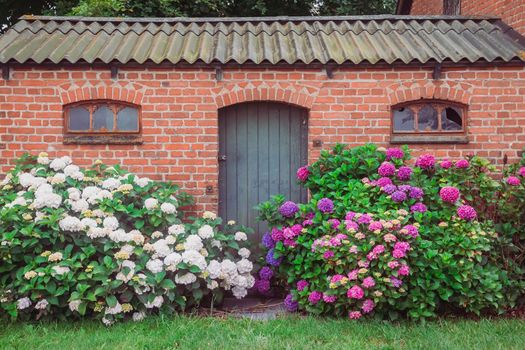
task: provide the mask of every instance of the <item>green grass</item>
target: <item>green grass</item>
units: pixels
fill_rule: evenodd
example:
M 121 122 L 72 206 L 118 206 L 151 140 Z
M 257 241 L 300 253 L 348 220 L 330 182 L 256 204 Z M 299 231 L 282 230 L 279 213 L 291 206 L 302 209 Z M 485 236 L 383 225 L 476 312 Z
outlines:
M 338 320 L 290 317 L 269 321 L 253 321 L 242 319 L 228 319 L 185 317 L 181 316 L 172 318 L 164 317 L 153 317 L 140 323 L 126 322 L 120 323 L 108 328 L 95 321 L 26 324 L 20 323 L 0 325 L 0 349 L 87 349 L 92 350 L 115 349 L 206 349 L 214 350 L 302 349 L 411 349 L 462 349 L 523 349 L 525 345 L 525 321 L 500 319 L 475 321 L 467 320 L 457 320 L 437 321 L 424 324 L 410 323 L 395 323 L 372 321 L 357 322 L 348 320 Z

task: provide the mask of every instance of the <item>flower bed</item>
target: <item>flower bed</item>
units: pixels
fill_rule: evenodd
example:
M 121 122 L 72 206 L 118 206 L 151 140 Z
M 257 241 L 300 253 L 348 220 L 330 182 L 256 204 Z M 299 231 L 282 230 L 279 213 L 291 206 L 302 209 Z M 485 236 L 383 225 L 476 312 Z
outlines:
M 208 303 L 220 300 L 226 291 L 231 291 L 236 298 L 243 298 L 255 282 L 251 274 L 253 266 L 247 244 L 246 230 L 231 223 L 220 229 L 221 219 L 209 212 L 189 223 L 182 223 L 179 207 L 191 203 L 191 198 L 172 184 L 157 182 L 128 173 L 117 167 L 107 167 L 98 162 L 90 169 L 82 170 L 67 157 L 49 159 L 45 153 L 37 157 L 25 156 L 0 184 L 3 193 L 0 199 L 0 258 L 0 307 L 13 318 L 69 317 L 96 316 L 108 325 L 119 319 L 127 317 L 137 320 L 144 318 L 146 314 L 160 310 L 170 312 L 187 309 L 198 305 L 205 299 Z
M 324 152 L 316 163 L 298 170 L 297 179 L 311 191 L 311 202 L 298 205 L 278 196 L 259 206 L 261 219 L 268 221 L 271 229 L 263 238 L 263 243 L 268 250 L 266 263 L 276 271 L 276 280 L 291 291 L 284 301 L 290 310 L 298 309 L 317 314 L 344 315 L 354 319 L 370 314 L 385 318 L 409 317 L 415 319 L 432 317 L 445 312 L 502 312 L 516 303 L 524 289 L 519 258 L 522 250 L 517 233 L 525 231 L 521 224 L 512 230 L 499 221 L 504 218 L 520 222 L 524 212 L 516 213 L 516 218 L 500 211 L 513 204 L 523 209 L 524 178 L 525 169 L 518 165 L 509 168 L 503 181 L 494 180 L 488 173 L 495 170 L 485 160 L 475 157 L 454 162 L 446 160 L 439 162 L 430 154 L 420 156 L 411 167 L 409 149 L 380 149 L 372 145 L 348 149 L 338 144 L 331 153 Z M 267 290 L 266 283 L 259 290 Z

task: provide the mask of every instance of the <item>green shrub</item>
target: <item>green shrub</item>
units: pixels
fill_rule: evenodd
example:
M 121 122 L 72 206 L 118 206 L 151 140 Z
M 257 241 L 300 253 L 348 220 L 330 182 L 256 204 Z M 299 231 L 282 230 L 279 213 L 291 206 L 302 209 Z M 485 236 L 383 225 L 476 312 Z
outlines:
M 244 247 L 247 237 L 245 228 L 228 225 L 220 229 L 221 219 L 209 212 L 189 223 L 182 223 L 180 207 L 191 203 L 191 198 L 173 185 L 135 176 L 117 167 L 107 167 L 98 162 L 90 169 L 82 170 L 67 157 L 50 160 L 45 153 L 37 157 L 25 156 L 0 184 L 2 195 L 0 199 L 0 307 L 13 318 L 69 317 L 96 316 L 108 324 L 127 316 L 139 321 L 149 312 L 175 312 L 196 306 L 206 299 L 210 302 L 220 300 L 226 290 L 231 290 L 236 297 L 242 298 L 254 282 L 250 274 L 253 265 L 248 258 L 251 252 Z

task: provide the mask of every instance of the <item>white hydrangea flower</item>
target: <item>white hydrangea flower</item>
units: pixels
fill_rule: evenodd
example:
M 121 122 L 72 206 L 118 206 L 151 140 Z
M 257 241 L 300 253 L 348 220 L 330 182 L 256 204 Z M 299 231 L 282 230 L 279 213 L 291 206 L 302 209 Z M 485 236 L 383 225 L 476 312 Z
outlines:
M 81 301 L 79 300 L 74 300 L 69 302 L 69 309 L 73 312 L 77 312 L 79 311 L 79 307 L 81 303 Z
M 70 268 L 69 267 L 57 266 L 53 266 L 52 268 L 55 273 L 55 274 L 60 275 L 66 274 L 66 273 L 70 272 Z
M 237 274 L 237 268 L 236 264 L 232 261 L 228 259 L 224 259 L 221 263 L 221 273 L 225 275 L 233 275 Z
M 145 241 L 145 238 L 140 231 L 136 230 L 133 230 L 129 232 L 130 237 L 131 235 L 131 240 L 136 243 L 135 244 L 139 245 L 143 245 Z
M 49 304 L 49 303 L 46 299 L 42 299 L 35 305 L 35 309 L 40 310 L 44 310 Z
M 143 320 L 146 316 L 147 315 L 143 312 L 134 312 L 132 316 L 132 320 L 135 322 L 139 322 Z
M 113 315 L 118 314 L 122 312 L 122 306 L 117 300 L 117 304 L 113 307 L 106 307 L 105 310 L 105 314 L 108 315 Z
M 208 219 L 215 220 L 217 217 L 218 216 L 214 213 L 209 211 L 205 211 L 202 216 L 204 219 Z
M 36 277 L 38 275 L 36 271 L 30 270 L 32 271 L 29 271 L 24 274 L 24 278 L 28 280 L 29 280 Z
M 214 232 L 212 227 L 209 225 L 204 225 L 198 229 L 198 234 L 202 239 L 206 239 L 211 238 L 214 236 Z
M 28 297 L 24 297 L 17 300 L 17 309 L 22 310 L 26 309 L 32 305 L 31 301 Z
M 97 193 L 97 194 L 92 200 L 93 203 L 91 203 L 88 199 L 88 203 L 89 202 L 92 204 L 96 203 L 96 201 L 105 199 L 106 198 L 111 199 L 113 198 L 113 194 L 110 192 L 106 190 L 101 190 L 101 191 Z
M 63 159 L 64 158 L 55 158 L 49 165 L 51 169 L 52 169 L 55 171 L 59 171 L 63 169 L 68 165 Z
M 84 178 L 84 174 L 82 172 L 78 171 L 79 172 L 76 172 L 70 175 L 71 178 L 76 180 L 78 181 L 82 181 Z
M 29 173 L 21 173 L 18 178 L 19 180 L 20 185 L 25 188 L 27 188 L 33 185 L 34 181 L 34 176 Z
M 176 243 L 176 238 L 174 236 L 168 235 L 165 239 L 166 243 L 170 245 L 172 245 Z
M 238 299 L 240 299 L 244 298 L 247 294 L 247 289 L 237 286 L 236 286 L 232 288 L 232 292 L 234 296 Z
M 48 158 L 47 154 L 40 154 L 37 159 L 37 163 L 43 165 L 48 165 L 50 163 L 50 159 Z
M 50 254 L 48 257 L 48 261 L 51 262 L 57 262 L 62 260 L 63 258 L 63 256 L 61 252 L 57 252 Z
M 153 247 L 158 257 L 165 257 L 171 253 L 172 251 L 164 239 L 161 239 L 153 243 Z
M 247 236 L 246 233 L 242 232 L 243 231 L 239 231 L 235 233 L 235 240 L 238 241 L 245 241 L 247 240 Z
M 207 288 L 211 290 L 212 290 L 216 289 L 219 285 L 217 281 L 213 280 L 207 284 Z
M 28 201 L 24 198 L 22 197 L 18 197 L 10 203 L 6 205 L 6 207 L 11 208 L 17 205 L 24 206 L 28 205 Z
M 198 235 L 192 234 L 194 235 L 190 235 L 186 238 L 186 242 L 184 244 L 184 248 L 187 250 L 194 250 L 198 251 L 203 248 L 203 244 L 201 239 Z
M 115 321 L 108 319 L 104 317 L 103 316 L 102 320 L 101 320 L 104 325 L 108 327 L 112 325 Z
M 179 253 L 175 252 L 172 252 L 164 258 L 164 264 L 167 266 L 177 265 L 182 261 L 182 257 Z
M 241 258 L 247 258 L 245 259 L 249 258 L 250 254 L 251 254 L 250 250 L 249 250 L 246 248 L 240 248 L 238 252 L 239 256 L 243 257 Z
M 244 288 L 247 288 L 248 282 L 247 278 L 246 277 L 241 275 L 238 275 L 233 278 L 232 283 L 233 285 Z
M 103 188 L 107 190 L 114 190 L 118 188 L 121 184 L 121 182 L 117 179 L 113 178 L 109 178 L 105 180 L 104 180 L 101 185 L 102 187 Z
M 83 229 L 87 229 L 86 228 L 89 230 L 91 228 L 95 228 L 97 227 L 97 223 L 94 219 L 90 218 L 84 218 L 82 219 L 81 220 L 81 224 Z
M 110 217 L 106 217 L 103 221 L 103 225 L 105 229 L 106 228 L 112 230 L 117 230 L 119 226 L 119 223 L 117 219 L 113 216 L 108 216 Z
M 80 171 L 80 168 L 76 165 L 72 164 L 67 166 L 66 166 L 63 171 L 65 175 L 71 177 L 71 175 L 75 174 L 75 173 Z
M 175 283 L 178 284 L 186 285 L 194 283 L 197 279 L 196 275 L 195 275 L 192 273 L 187 273 L 185 274 L 180 276 L 178 275 L 175 276 Z
M 78 232 L 78 231 L 82 230 L 83 226 L 82 225 L 81 220 L 76 217 L 71 216 L 67 216 L 60 220 L 59 223 L 59 227 L 64 231 Z
M 81 193 L 79 189 L 72 187 L 67 189 L 68 197 L 69 199 L 73 201 L 77 201 L 81 199 Z
M 90 227 L 86 233 L 89 238 L 93 239 L 105 237 L 113 233 L 111 230 L 106 229 L 98 227 Z M 115 241 L 114 239 L 111 240 Z
M 215 260 L 211 260 L 208 265 L 206 269 L 211 279 L 216 279 L 220 277 L 221 273 L 221 264 L 219 261 Z
M 63 173 L 57 173 L 52 177 L 51 178 L 49 182 L 53 185 L 57 184 L 61 184 L 65 182 L 66 178 L 66 175 Z
M 173 214 L 177 212 L 176 206 L 170 203 L 163 203 L 160 208 L 163 213 L 168 214 Z
M 82 192 L 82 198 L 92 204 L 96 201 L 96 198 L 98 194 L 101 190 L 99 187 L 93 186 L 88 186 L 84 188 Z
M 132 240 L 132 236 L 128 234 L 122 229 L 117 229 L 119 230 L 111 231 L 109 234 L 109 238 L 113 241 L 118 243 L 119 242 L 128 242 Z M 111 229 L 107 229 L 105 230 L 109 230 Z
M 134 181 L 136 185 L 142 188 L 148 185 L 151 181 L 150 179 L 146 177 L 142 178 L 135 176 Z
M 245 288 L 252 288 L 255 284 L 255 279 L 252 275 L 248 274 L 245 275 L 245 276 L 247 280 L 247 287 Z
M 163 237 L 163 233 L 159 231 L 154 231 L 151 236 L 153 239 L 157 239 Z
M 148 309 L 155 308 L 160 308 L 162 305 L 164 301 L 163 297 L 161 296 L 156 296 L 152 302 L 150 303 L 148 302 L 144 304 L 146 308 L 150 308 Z
M 251 272 L 253 268 L 253 263 L 248 260 L 243 258 L 239 261 L 236 264 L 238 272 L 242 274 Z
M 189 265 L 193 265 L 198 267 L 202 272 L 206 269 L 207 265 L 204 255 L 203 257 L 198 251 L 192 250 L 188 250 L 182 253 L 182 255 L 183 262 L 184 262 Z
M 85 211 L 89 209 L 89 205 L 87 201 L 83 199 L 79 199 L 81 200 L 74 201 L 70 201 L 71 207 L 71 209 L 75 212 L 81 212 Z
M 149 198 L 144 201 L 144 206 L 147 210 L 151 210 L 154 209 L 158 207 L 158 200 L 154 198 Z
M 163 271 L 163 262 L 159 259 L 150 259 L 146 264 L 146 268 L 152 272 L 153 273 L 158 273 L 162 271 Z
M 171 226 L 168 228 L 168 233 L 171 235 L 177 236 L 184 233 L 185 232 L 185 228 L 184 225 L 180 224 L 176 224 Z

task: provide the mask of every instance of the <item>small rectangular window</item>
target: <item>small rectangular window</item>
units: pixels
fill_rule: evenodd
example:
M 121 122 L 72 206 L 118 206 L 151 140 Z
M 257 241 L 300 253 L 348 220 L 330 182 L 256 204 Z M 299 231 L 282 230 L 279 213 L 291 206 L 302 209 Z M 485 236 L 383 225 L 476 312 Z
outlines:
M 106 101 L 97 100 L 93 101 L 86 101 L 69 105 L 64 107 L 65 143 L 136 143 L 137 140 L 141 141 L 140 134 L 141 128 L 139 107 L 128 103 L 116 101 Z
M 460 15 L 461 13 L 461 1 L 459 0 L 444 0 L 443 3 L 443 14 L 446 15 Z

